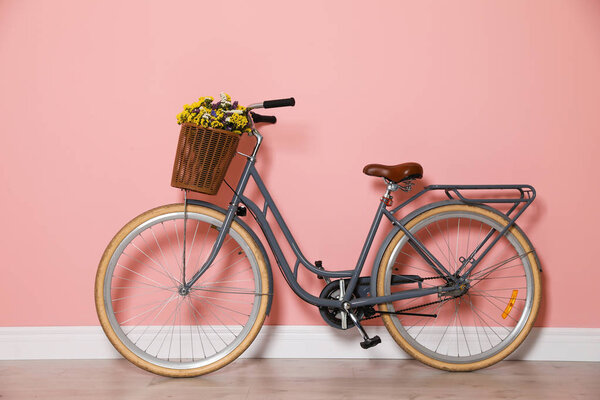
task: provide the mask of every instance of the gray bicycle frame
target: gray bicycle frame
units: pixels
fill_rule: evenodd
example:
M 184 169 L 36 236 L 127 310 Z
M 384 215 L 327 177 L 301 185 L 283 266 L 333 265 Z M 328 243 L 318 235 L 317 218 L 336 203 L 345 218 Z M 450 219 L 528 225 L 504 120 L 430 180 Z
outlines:
M 535 198 L 535 189 L 528 185 L 432 185 L 428 186 L 392 210 L 388 210 L 386 204 L 381 200 L 354 269 L 350 270 L 332 271 L 321 269 L 309 262 L 300 249 L 255 167 L 256 155 L 263 137 L 256 131 L 252 131 L 258 140 L 252 156 L 243 155 L 247 161 L 230 203 L 223 223 L 211 252 L 204 264 L 185 285 L 190 288 L 211 265 L 218 253 L 237 213 L 240 203 L 244 204 L 254 216 L 266 239 L 274 255 L 281 272 L 291 288 L 302 300 L 319 307 L 341 308 L 344 303 L 349 303 L 351 308 L 363 307 L 400 300 L 454 291 L 460 286 L 459 274 L 466 269 L 460 278 L 467 278 L 480 261 L 510 228 Z M 490 231 L 473 252 L 466 258 L 461 260 L 461 265 L 453 276 L 443 265 L 394 215 L 405 206 L 424 194 L 433 190 L 443 190 L 450 199 L 457 198 L 467 204 L 498 203 L 510 203 L 514 204 L 506 213 L 508 224 L 499 232 Z M 384 216 L 408 237 L 408 242 L 424 259 L 441 278 L 447 281 L 447 285 L 435 287 L 406 290 L 383 296 L 371 296 L 351 298 L 358 284 L 361 273 L 382 219 Z M 300 264 L 316 275 L 327 278 L 350 279 L 343 298 L 339 300 L 318 298 L 304 290 L 297 280 L 298 268 Z M 462 194 L 460 190 L 507 190 L 518 190 L 521 196 L 517 199 L 511 198 L 469 199 Z M 269 209 L 296 257 L 293 272 L 267 219 L 267 213 Z M 253 201 L 243 194 L 251 176 L 265 200 L 262 209 Z M 495 233 L 496 237 L 479 253 Z M 193 205 L 193 199 L 187 202 Z

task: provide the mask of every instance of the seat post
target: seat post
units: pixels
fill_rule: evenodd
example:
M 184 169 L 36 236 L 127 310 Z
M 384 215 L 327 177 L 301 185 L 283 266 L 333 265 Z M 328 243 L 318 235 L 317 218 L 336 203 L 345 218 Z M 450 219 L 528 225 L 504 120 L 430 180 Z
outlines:
M 388 207 L 392 205 L 393 201 L 393 197 L 390 193 L 397 191 L 400 187 L 395 183 L 391 181 L 386 178 L 383 178 L 386 184 L 387 185 L 385 194 L 381 197 L 381 201 Z
M 393 182 L 386 178 L 383 178 L 387 186 L 385 194 L 381 197 L 381 201 L 387 206 L 391 206 L 393 201 L 393 197 L 391 193 L 396 191 L 399 189 L 405 192 L 409 192 L 414 186 L 414 181 L 410 179 L 402 182 L 397 183 Z

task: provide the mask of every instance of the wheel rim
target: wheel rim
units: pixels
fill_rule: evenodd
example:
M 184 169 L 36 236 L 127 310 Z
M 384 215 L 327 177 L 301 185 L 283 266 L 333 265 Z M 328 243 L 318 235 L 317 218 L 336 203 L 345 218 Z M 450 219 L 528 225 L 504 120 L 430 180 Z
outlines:
M 527 253 L 514 235 L 507 233 L 474 270 L 472 276 L 471 288 L 462 296 L 426 306 L 416 307 L 443 299 L 436 295 L 386 304 L 389 311 L 402 310 L 415 307 L 411 312 L 427 314 L 437 314 L 437 318 L 393 315 L 389 317 L 398 332 L 407 343 L 423 355 L 436 360 L 453 364 L 472 363 L 488 359 L 507 348 L 523 330 L 532 311 L 534 292 L 534 281 Z M 458 258 L 467 256 L 491 229 L 498 231 L 504 227 L 495 220 L 481 214 L 467 211 L 451 211 L 432 215 L 420 221 L 410 229 L 452 274 L 460 264 Z M 424 277 L 436 276 L 432 268 L 423 261 L 420 265 L 418 257 L 404 235 L 396 245 L 386 266 L 384 294 L 413 287 L 402 285 L 390 286 L 392 273 L 418 275 Z M 423 280 L 423 287 L 437 286 L 444 283 L 441 279 Z M 515 305 L 509 307 L 512 298 Z
M 109 262 L 104 281 L 104 304 L 109 323 L 120 341 L 136 356 L 156 366 L 179 370 L 200 368 L 214 363 L 234 351 L 246 338 L 260 314 L 262 284 L 258 263 L 248 244 L 234 229 L 230 229 L 221 249 L 212 265 L 187 294 L 180 293 L 183 265 L 183 212 L 172 212 L 151 218 L 133 229 L 118 245 Z M 210 251 L 222 222 L 214 217 L 188 211 L 186 227 L 186 280 L 198 270 Z

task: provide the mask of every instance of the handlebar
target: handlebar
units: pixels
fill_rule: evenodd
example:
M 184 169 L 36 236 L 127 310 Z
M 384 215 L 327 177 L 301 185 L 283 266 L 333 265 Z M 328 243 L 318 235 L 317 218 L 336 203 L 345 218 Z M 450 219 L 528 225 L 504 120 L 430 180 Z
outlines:
M 250 105 L 246 107 L 248 111 L 260 108 L 274 108 L 291 106 L 295 106 L 295 99 L 292 97 L 284 99 L 267 100 L 259 103 L 255 103 Z M 276 116 L 267 116 L 255 113 L 256 112 L 251 111 L 250 115 L 254 123 L 259 123 L 263 122 L 266 123 L 276 123 L 277 121 Z
M 251 112 L 252 120 L 256 123 L 263 123 L 261 122 L 268 123 L 273 123 L 273 124 L 277 122 L 277 120 L 275 116 L 269 116 L 258 114 L 254 112 Z
M 249 109 L 266 108 L 264 109 L 271 108 L 294 106 L 295 104 L 295 100 L 292 96 L 292 98 L 282 99 L 268 100 L 258 103 L 254 103 L 246 107 Z
M 268 100 L 263 102 L 263 106 L 265 109 L 269 108 L 273 108 L 290 106 L 294 106 L 295 104 L 295 100 L 293 97 L 285 99 Z

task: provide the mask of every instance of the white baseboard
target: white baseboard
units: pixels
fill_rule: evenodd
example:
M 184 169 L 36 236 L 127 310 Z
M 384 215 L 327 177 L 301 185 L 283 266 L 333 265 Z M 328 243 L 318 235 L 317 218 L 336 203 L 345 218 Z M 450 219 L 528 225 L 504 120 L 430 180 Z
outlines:
M 353 329 L 346 331 L 341 331 L 325 326 L 264 326 L 256 340 L 242 356 L 249 358 L 352 358 L 401 359 L 409 357 L 396 345 L 383 326 L 367 326 L 370 335 L 380 335 L 383 343 L 367 351 L 359 347 L 360 338 L 358 332 Z M 99 326 L 87 326 L 83 327 L 0 327 L 0 360 L 59 359 L 107 359 L 120 357 L 109 342 Z M 600 361 L 600 328 L 535 328 L 525 342 L 510 358 L 514 360 L 565 361 Z

